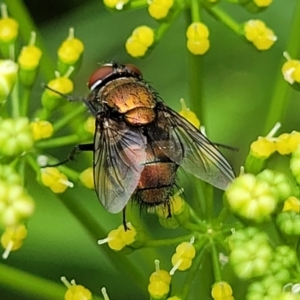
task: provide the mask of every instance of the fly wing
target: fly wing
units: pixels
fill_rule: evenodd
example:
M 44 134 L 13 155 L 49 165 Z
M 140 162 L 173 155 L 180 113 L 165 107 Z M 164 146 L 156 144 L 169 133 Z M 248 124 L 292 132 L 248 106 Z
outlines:
M 203 134 L 184 118 L 174 111 L 162 103 L 158 103 L 158 107 L 157 122 L 150 127 L 148 133 L 155 142 L 158 147 L 173 161 L 195 176 L 209 183 L 218 188 L 224 190 L 227 186 L 235 177 L 232 167 L 212 142 L 209 141 Z M 159 134 L 162 138 L 157 138 Z
M 126 123 L 117 121 L 99 116 L 97 116 L 96 123 L 96 130 L 94 138 L 94 180 L 96 192 L 100 201 L 107 210 L 112 213 L 118 213 L 124 208 L 137 187 L 146 159 L 146 138 L 141 132 L 139 128 L 129 127 Z

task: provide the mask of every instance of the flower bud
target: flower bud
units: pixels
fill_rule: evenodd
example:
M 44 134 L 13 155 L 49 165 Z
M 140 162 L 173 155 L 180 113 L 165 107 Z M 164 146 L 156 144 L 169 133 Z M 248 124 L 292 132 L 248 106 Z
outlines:
M 62 281 L 68 289 L 67 290 L 64 297 L 65 300 L 92 300 L 92 293 L 87 289 L 84 286 L 76 284 L 75 280 L 72 280 L 70 284 L 65 277 L 62 277 L 61 279 Z
M 29 122 L 27 118 L 17 118 L 15 119 L 4 119 L 0 120 L 0 142 L 1 146 L 0 149 L 0 153 L 5 156 L 17 156 L 22 154 L 22 153 L 32 149 L 33 145 L 33 137 L 30 129 Z
M 297 183 L 300 184 L 300 147 L 298 147 L 297 150 L 292 153 L 292 156 L 290 162 L 290 168 L 293 175 Z
M 60 46 L 58 50 L 58 65 L 57 69 L 60 74 L 66 74 L 71 66 L 75 68 L 75 69 L 79 67 L 79 64 L 81 60 L 82 54 L 84 50 L 84 46 L 82 42 L 78 39 L 74 37 L 74 28 L 70 28 L 68 37 L 67 38 Z
M 211 296 L 212 296 L 214 300 L 234 300 L 233 295 L 232 297 L 233 292 L 231 287 L 227 282 L 221 281 L 213 284 L 211 292 Z
M 258 243 L 254 240 L 246 242 L 242 245 L 233 248 L 230 254 L 229 259 L 235 273 L 239 277 L 243 279 L 249 279 L 255 277 L 262 276 L 268 269 L 270 264 L 272 253 L 272 249 L 269 244 L 265 243 Z
M 126 47 L 126 50 L 131 56 L 136 57 L 143 57 L 146 53 L 148 51 L 149 47 L 153 45 L 155 38 L 153 29 L 147 26 L 138 26 L 133 32 L 131 36 L 127 39 L 125 47 Z
M 245 23 L 244 28 L 245 36 L 247 40 L 253 43 L 255 47 L 259 50 L 266 50 L 270 48 L 275 42 L 277 38 L 272 30 L 267 27 L 266 27 L 265 23 L 260 20 L 250 20 Z
M 9 182 L 0 181 L 0 222 L 6 227 L 15 225 L 21 223 L 25 221 L 33 214 L 35 205 L 32 199 L 26 192 L 22 186 L 15 184 L 7 183 Z
M 236 178 L 229 186 L 225 192 L 226 198 L 227 203 L 232 211 L 236 214 L 243 218 L 260 222 L 269 218 L 271 213 L 276 209 L 278 199 L 277 198 L 272 190 L 270 185 L 266 181 L 258 180 L 253 174 L 243 174 Z
M 0 60 L 0 105 L 5 103 L 7 99 L 13 88 L 17 78 L 18 65 L 16 63 L 11 60 Z
M 195 113 L 188 108 L 185 103 L 184 98 L 180 99 L 182 109 L 179 112 L 179 114 L 189 121 L 192 124 L 198 129 L 200 128 L 200 122 Z
M 207 27 L 204 23 L 198 22 L 192 22 L 194 23 L 190 24 L 186 32 L 187 40 L 187 47 L 190 52 L 195 55 L 201 55 L 205 54 L 208 50 L 210 45 L 208 37 L 209 37 L 209 31 Z
M 122 10 L 125 5 L 130 1 L 128 0 L 105 0 L 103 1 L 105 6 L 109 8 L 112 8 L 118 10 Z
M 257 175 L 256 179 L 261 180 L 267 182 L 270 186 L 270 187 L 274 194 L 278 199 L 279 203 L 284 201 L 289 197 L 296 193 L 297 193 L 296 186 L 293 186 L 293 185 L 289 178 L 283 173 L 277 172 L 267 169 L 264 170 L 264 171 Z
M 290 211 L 285 211 L 278 214 L 276 218 L 276 223 L 278 227 L 281 232 L 287 235 L 293 236 L 297 236 L 300 235 L 300 214 L 296 213 L 295 211 L 289 210 Z
M 59 77 L 57 78 L 52 80 L 47 84 L 53 91 L 50 90 L 46 88 L 42 95 L 42 103 L 43 107 L 50 111 L 54 109 L 58 106 L 59 106 L 60 102 L 62 99 L 63 95 L 70 94 L 73 90 L 73 82 L 69 79 L 65 77 Z M 53 92 L 55 91 L 59 92 L 57 93 Z
M 69 187 L 73 187 L 73 183 L 69 181 L 66 175 L 60 172 L 58 168 L 54 167 L 49 167 L 45 168 L 41 168 L 41 181 L 44 185 L 48 187 L 55 193 L 62 193 Z
M 81 182 L 82 182 L 84 186 L 90 189 L 94 189 L 95 188 L 93 174 L 93 168 L 90 167 L 90 168 L 85 169 L 84 171 L 80 173 L 79 178 Z
M 5 231 L 1 237 L 1 243 L 5 251 L 2 256 L 5 260 L 6 259 L 11 251 L 15 251 L 19 249 L 22 246 L 23 242 L 27 235 L 27 230 L 25 226 L 26 225 L 21 224 L 13 226 L 7 227 Z
M 12 166 L 8 165 L 0 165 L 0 181 L 6 182 L 10 184 L 14 184 L 21 185 L 22 181 L 21 177 L 20 176 L 15 170 Z
M 45 139 L 51 137 L 53 133 L 54 130 L 52 125 L 50 122 L 43 120 L 37 120 L 35 121 L 30 123 L 30 127 L 33 135 L 33 139 L 36 141 L 41 139 Z
M 170 9 L 173 5 L 173 0 L 151 0 L 148 7 L 148 11 L 151 17 L 158 20 L 165 18 L 168 14 Z

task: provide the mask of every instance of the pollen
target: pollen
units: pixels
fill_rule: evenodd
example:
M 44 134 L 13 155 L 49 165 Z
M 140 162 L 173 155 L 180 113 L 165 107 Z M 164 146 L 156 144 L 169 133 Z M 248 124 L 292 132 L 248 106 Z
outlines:
M 148 50 L 148 49 L 154 42 L 155 38 L 153 29 L 147 26 L 142 26 L 138 27 L 133 31 L 131 36 L 127 39 L 125 47 L 126 47 L 126 50 L 131 56 L 136 57 L 141 57 L 145 55 Z
M 267 50 L 274 44 L 277 39 L 277 38 L 273 31 L 266 26 L 265 23 L 260 20 L 250 20 L 244 24 L 244 31 L 246 39 L 254 44 L 255 47 L 259 50 Z
M 193 22 L 195 23 L 190 24 L 186 32 L 187 40 L 187 47 L 189 51 L 193 54 L 197 55 L 201 55 L 205 54 L 208 50 L 210 45 L 208 37 L 209 37 L 209 31 L 207 27 L 204 23 L 198 22 Z
M 20 224 L 19 225 L 11 226 L 7 227 L 4 233 L 2 234 L 1 239 L 1 243 L 5 251 L 2 256 L 3 259 L 6 259 L 9 255 L 11 251 L 15 251 L 19 249 L 22 246 L 23 242 L 27 235 L 27 230 L 25 226 L 26 225 Z
M 48 187 L 55 193 L 62 193 L 69 187 L 73 187 L 73 183 L 70 182 L 65 174 L 61 173 L 58 168 L 52 167 L 49 167 L 41 169 L 41 180 L 44 185 Z
M 214 284 L 211 291 L 211 294 L 214 300 L 234 300 L 233 296 L 232 295 L 233 292 L 231 287 L 227 282 L 221 281 Z
M 37 120 L 29 124 L 33 135 L 33 139 L 36 141 L 41 139 L 45 139 L 51 137 L 53 133 L 53 127 L 51 123 L 45 120 Z

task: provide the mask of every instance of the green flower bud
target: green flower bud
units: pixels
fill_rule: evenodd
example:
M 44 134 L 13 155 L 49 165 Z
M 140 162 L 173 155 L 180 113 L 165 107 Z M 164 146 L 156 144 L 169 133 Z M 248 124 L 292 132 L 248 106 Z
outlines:
M 290 268 L 297 263 L 297 257 L 296 253 L 293 249 L 286 245 L 282 245 L 277 247 L 276 247 L 275 251 L 273 254 L 273 262 L 281 265 L 280 269 L 286 268 L 286 269 Z
M 7 165 L 0 165 L 0 181 L 4 181 L 13 184 L 21 184 L 22 181 L 20 176 L 19 175 L 11 166 Z
M 291 196 L 295 194 L 294 189 L 297 189 L 296 188 L 285 174 L 266 169 L 264 171 L 257 175 L 257 179 L 267 182 L 270 186 L 273 193 L 277 196 L 279 201 L 282 202 L 286 200 L 286 199 Z
M 274 298 L 274 297 L 279 295 L 282 291 L 283 286 L 279 283 L 272 277 L 270 278 L 268 277 L 263 280 L 254 282 L 249 286 L 248 291 L 246 297 L 247 300 L 276 300 L 279 298 Z
M 260 244 L 253 240 L 245 243 L 238 247 L 233 248 L 230 254 L 229 259 L 234 271 L 238 277 L 245 279 L 249 279 L 254 277 L 261 276 L 268 270 L 270 263 L 272 255 L 272 249 L 270 245 L 266 243 Z
M 261 244 L 268 243 L 268 237 L 264 232 L 260 231 L 256 228 L 252 227 L 247 227 L 247 228 L 234 232 L 228 239 L 229 246 L 231 250 L 238 247 L 243 247 L 244 243 L 251 241 L 255 241 L 255 243 Z
M 15 225 L 23 222 L 27 220 L 32 214 L 34 210 L 34 203 L 32 199 L 26 192 L 22 186 L 1 181 L 0 182 L 0 221 L 5 227 Z
M 0 142 L 1 146 L 0 149 L 0 154 L 7 156 L 16 156 L 21 154 L 26 151 L 30 150 L 33 146 L 33 140 L 32 133 L 30 128 L 28 118 L 19 118 L 17 119 L 6 119 L 0 120 Z
M 277 200 L 269 184 L 268 183 L 257 179 L 254 175 L 250 174 L 243 174 L 235 179 L 229 186 L 225 192 L 226 200 L 231 210 L 236 214 L 243 218 L 250 220 L 254 220 L 258 222 L 264 221 L 269 218 L 270 214 L 273 213 L 276 208 L 277 204 Z
M 281 232 L 287 235 L 300 235 L 300 215 L 294 211 L 290 210 L 291 211 L 285 211 L 280 213 L 276 218 L 276 223 L 278 227 Z
M 0 104 L 1 104 L 5 103 L 7 98 L 11 92 L 13 88 L 17 78 L 18 65 L 14 62 L 11 60 L 0 60 Z

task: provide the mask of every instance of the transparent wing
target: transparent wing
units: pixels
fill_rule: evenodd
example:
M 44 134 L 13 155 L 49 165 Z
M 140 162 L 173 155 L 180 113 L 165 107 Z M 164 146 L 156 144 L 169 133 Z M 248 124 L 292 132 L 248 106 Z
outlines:
M 216 187 L 224 190 L 227 186 L 235 177 L 233 170 L 229 163 L 219 151 L 214 144 L 207 139 L 203 134 L 184 118 L 174 111 L 162 103 L 158 103 L 158 109 L 157 122 L 149 128 L 148 134 L 155 142 L 158 147 L 173 161 L 195 176 L 215 186 Z
M 124 208 L 137 187 L 146 158 L 146 139 L 138 128 L 130 127 L 123 122 L 116 121 L 109 119 L 105 119 L 97 116 L 95 137 L 94 138 L 94 179 L 96 192 L 100 201 L 107 210 L 112 213 L 118 213 Z

